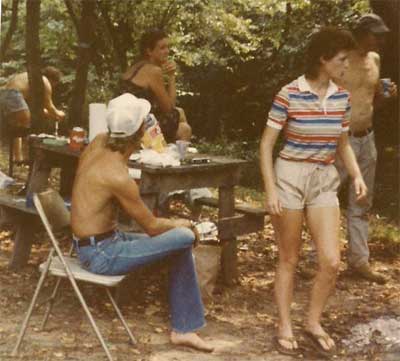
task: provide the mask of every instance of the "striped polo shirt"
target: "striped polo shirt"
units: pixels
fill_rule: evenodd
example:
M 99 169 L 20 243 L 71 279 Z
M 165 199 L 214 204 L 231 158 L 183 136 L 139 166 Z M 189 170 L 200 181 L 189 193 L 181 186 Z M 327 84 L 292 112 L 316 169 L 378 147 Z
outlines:
M 284 129 L 285 141 L 279 156 L 284 159 L 327 164 L 333 163 L 336 155 L 337 143 L 341 133 L 349 131 L 350 110 L 349 93 L 344 89 L 337 86 L 334 82 L 330 81 L 325 98 L 320 100 L 318 96 L 311 88 L 303 74 L 297 79 L 283 87 L 274 99 L 268 118 L 267 125 L 276 129 Z

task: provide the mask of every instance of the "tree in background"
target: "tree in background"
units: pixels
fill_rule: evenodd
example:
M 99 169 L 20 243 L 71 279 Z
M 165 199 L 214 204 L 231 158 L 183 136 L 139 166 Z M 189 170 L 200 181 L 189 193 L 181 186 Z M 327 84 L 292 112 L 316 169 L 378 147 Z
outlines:
M 368 0 L 233 0 L 136 0 L 122 1 L 100 0 L 94 1 L 42 0 L 41 15 L 47 20 L 41 24 L 40 33 L 43 64 L 58 66 L 65 75 L 63 79 L 65 91 L 55 97 L 65 105 L 72 104 L 69 108 L 70 118 L 85 125 L 86 117 L 81 120 L 83 97 L 87 94 L 87 102 L 107 102 L 115 93 L 115 87 L 122 72 L 138 55 L 137 43 L 142 33 L 150 27 L 163 27 L 171 36 L 172 56 L 179 66 L 178 83 L 178 100 L 185 109 L 196 135 L 210 139 L 223 136 L 233 139 L 259 139 L 272 97 L 279 87 L 302 72 L 302 57 L 304 45 L 310 33 L 320 25 L 336 25 L 348 27 L 360 14 L 368 10 Z M 15 72 L 24 70 L 24 56 L 23 33 L 19 26 L 14 33 L 8 55 L 8 61 L 2 64 L 0 80 Z M 78 23 L 82 19 L 84 4 L 91 7 L 91 20 L 85 21 L 82 30 Z M 7 29 L 12 19 L 9 11 L 2 22 Z M 90 49 L 84 50 L 75 44 L 90 44 Z M 27 13 L 20 7 L 21 24 Z M 91 38 L 82 42 L 82 33 L 90 34 Z M 86 93 L 83 87 L 85 70 L 87 75 Z
M 32 122 L 32 129 L 36 131 L 40 130 L 43 118 L 44 118 L 43 111 L 44 85 L 43 85 L 41 69 L 42 68 L 41 59 L 39 34 L 40 18 L 40 12 L 41 0 L 26 0 L 26 57 L 30 94 L 30 104 L 29 104 Z

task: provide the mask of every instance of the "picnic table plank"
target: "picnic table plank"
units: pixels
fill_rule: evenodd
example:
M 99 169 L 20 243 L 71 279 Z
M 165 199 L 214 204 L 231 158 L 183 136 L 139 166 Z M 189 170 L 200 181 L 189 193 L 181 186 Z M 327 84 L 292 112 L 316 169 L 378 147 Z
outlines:
M 212 187 L 219 188 L 219 197 L 218 201 L 219 217 L 223 229 L 230 227 L 237 231 L 245 229 L 244 223 L 247 219 L 234 217 L 235 211 L 234 186 L 238 184 L 244 167 L 250 163 L 248 161 L 220 156 L 206 156 L 210 159 L 210 163 L 192 164 L 184 164 L 174 167 L 165 167 L 140 163 L 135 161 L 129 161 L 128 167 L 141 169 L 140 191 L 146 204 L 153 210 L 156 206 L 159 194 L 181 189 L 186 189 L 206 187 Z M 60 167 L 64 169 L 61 181 L 69 185 L 63 187 L 67 190 L 71 188 L 80 152 L 70 150 L 68 146 L 59 146 L 43 144 L 40 140 L 35 140 L 32 145 L 34 152 L 34 160 L 31 175 L 28 184 L 28 194 L 42 191 L 48 187 L 50 172 L 53 167 Z M 223 275 L 226 284 L 235 284 L 237 279 L 237 250 L 235 233 L 222 230 L 221 234 Z M 260 222 L 250 227 L 260 226 Z M 26 259 L 26 251 L 21 252 Z

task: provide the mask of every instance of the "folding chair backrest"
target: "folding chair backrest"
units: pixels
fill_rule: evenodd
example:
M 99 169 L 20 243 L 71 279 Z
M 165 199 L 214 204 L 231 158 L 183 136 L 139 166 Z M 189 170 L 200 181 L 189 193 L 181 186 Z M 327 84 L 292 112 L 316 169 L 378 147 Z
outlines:
M 44 224 L 49 226 L 54 233 L 65 228 L 70 225 L 70 213 L 67 208 L 62 198 L 56 190 L 49 189 L 45 191 L 34 195 L 34 203 L 37 210 Z

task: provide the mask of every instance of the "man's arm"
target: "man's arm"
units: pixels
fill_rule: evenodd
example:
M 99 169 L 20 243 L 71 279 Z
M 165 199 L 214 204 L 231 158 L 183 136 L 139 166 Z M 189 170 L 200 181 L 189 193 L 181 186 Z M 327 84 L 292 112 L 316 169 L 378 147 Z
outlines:
M 117 175 L 113 176 L 111 182 L 110 187 L 113 194 L 118 200 L 121 205 L 131 218 L 135 220 L 144 230 L 149 236 L 155 236 L 177 227 L 184 227 L 191 228 L 191 222 L 186 219 L 173 219 L 159 218 L 154 216 L 144 203 L 140 196 L 138 187 L 134 181 L 130 179 L 127 172 L 123 174 L 119 173 Z
M 63 120 L 65 117 L 65 113 L 62 111 L 57 109 L 53 103 L 52 98 L 52 89 L 51 85 L 49 81 L 46 77 L 43 76 L 44 90 L 44 112 L 45 116 L 49 118 L 53 118 L 57 120 Z

